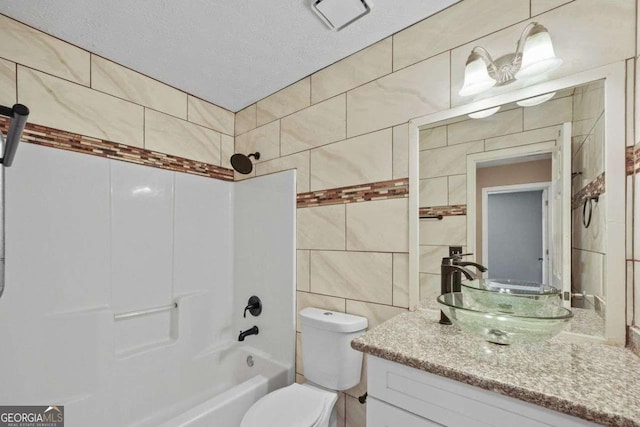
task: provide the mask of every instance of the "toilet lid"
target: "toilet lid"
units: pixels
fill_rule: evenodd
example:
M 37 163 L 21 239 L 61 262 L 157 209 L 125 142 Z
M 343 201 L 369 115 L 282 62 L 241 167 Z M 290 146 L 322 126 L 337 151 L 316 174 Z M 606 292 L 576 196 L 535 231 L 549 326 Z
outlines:
M 294 383 L 290 386 L 278 390 L 268 394 L 256 402 L 245 415 L 240 427 L 263 427 L 267 426 L 290 427 L 312 427 L 324 413 L 326 405 L 331 402 L 334 396 L 332 393 L 314 389 Z

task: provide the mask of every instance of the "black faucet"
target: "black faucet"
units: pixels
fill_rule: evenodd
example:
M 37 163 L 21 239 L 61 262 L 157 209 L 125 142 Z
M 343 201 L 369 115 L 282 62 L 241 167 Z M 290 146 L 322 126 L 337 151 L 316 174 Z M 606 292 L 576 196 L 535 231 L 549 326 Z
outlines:
M 485 272 L 489 269 L 477 263 L 469 261 L 465 261 L 454 259 L 453 264 L 457 266 L 463 267 L 472 266 L 479 270 L 481 272 Z M 466 255 L 472 255 L 470 254 L 463 254 Z
M 259 330 L 257 326 L 253 326 L 253 327 L 245 331 L 241 331 L 237 340 L 241 342 L 245 340 L 245 336 L 246 337 L 250 335 L 257 335 L 259 334 Z
M 466 279 L 473 280 L 477 278 L 477 275 L 465 267 L 472 266 L 482 272 L 486 272 L 487 268 L 477 263 L 468 261 L 463 261 L 462 256 L 473 255 L 470 253 L 466 254 L 456 253 L 442 259 L 441 270 L 441 293 L 460 292 L 461 290 L 461 285 L 462 275 L 464 275 Z M 441 311 L 440 324 L 451 325 L 450 319 Z

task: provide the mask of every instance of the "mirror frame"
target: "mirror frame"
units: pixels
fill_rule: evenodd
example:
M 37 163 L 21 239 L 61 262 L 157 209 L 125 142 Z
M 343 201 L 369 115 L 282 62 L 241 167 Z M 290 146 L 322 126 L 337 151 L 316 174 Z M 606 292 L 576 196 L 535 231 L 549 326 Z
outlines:
M 605 185 L 607 218 L 606 223 L 606 246 L 605 279 L 606 293 L 605 338 L 595 337 L 567 332 L 565 334 L 584 341 L 603 341 L 609 344 L 624 346 L 626 341 L 626 209 L 619 208 L 626 205 L 626 113 L 627 95 L 626 85 L 627 71 L 626 60 L 611 64 L 554 80 L 544 82 L 485 99 L 480 100 L 409 120 L 409 306 L 412 311 L 418 306 L 419 299 L 419 130 L 431 124 L 471 113 L 543 94 L 586 84 L 598 80 L 604 79 L 605 131 L 605 148 L 604 159 L 606 175 Z

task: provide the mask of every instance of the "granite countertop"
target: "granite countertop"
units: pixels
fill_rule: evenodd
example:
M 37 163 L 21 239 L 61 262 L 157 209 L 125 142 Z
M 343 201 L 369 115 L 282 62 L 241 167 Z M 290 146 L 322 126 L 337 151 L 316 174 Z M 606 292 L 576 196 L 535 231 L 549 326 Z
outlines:
M 458 327 L 439 325 L 437 312 L 418 309 L 414 312 L 403 313 L 383 323 L 352 342 L 352 347 L 365 353 L 515 398 L 601 424 L 615 426 L 640 426 L 640 358 L 627 349 L 600 344 L 573 344 L 558 336 L 548 341 L 530 345 L 501 346 L 489 343 L 462 332 Z

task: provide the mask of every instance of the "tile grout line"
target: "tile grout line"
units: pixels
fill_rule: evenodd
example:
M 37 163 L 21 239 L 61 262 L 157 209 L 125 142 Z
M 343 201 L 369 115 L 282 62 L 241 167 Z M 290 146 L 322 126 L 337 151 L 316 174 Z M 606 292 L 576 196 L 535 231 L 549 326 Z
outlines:
M 142 134 L 143 148 L 145 148 L 145 150 L 147 145 L 146 136 L 146 108 L 143 107 L 143 113 Z
M 308 276 L 309 276 L 308 281 L 308 285 L 309 293 L 311 290 L 311 251 L 309 250 L 307 250 L 307 257 L 309 269 Z
M 344 205 L 342 205 L 344 209 L 344 250 L 347 251 L 348 249 L 348 243 L 347 239 L 348 229 L 347 206 L 345 203 Z
M 532 1 L 534 0 L 529 0 L 529 18 L 532 18 Z
M 452 63 L 453 59 L 452 54 L 453 50 L 448 50 L 449 55 L 449 59 L 448 63 L 449 67 L 449 88 L 448 92 L 449 98 L 449 106 L 448 104 L 449 109 L 452 108 L 452 87 L 453 77 L 452 72 L 453 68 Z
M 395 266 L 395 253 L 392 253 L 391 272 L 391 304 L 393 307 L 394 303 L 394 297 L 395 279 L 394 281 L 395 275 L 395 270 L 394 272 Z
M 367 300 L 363 300 L 355 298 L 341 296 L 337 296 L 329 294 L 325 294 L 311 291 L 301 291 L 299 290 L 295 292 L 299 292 L 316 296 L 334 298 L 344 300 L 344 311 L 346 314 L 346 305 L 347 301 L 351 301 L 356 302 L 377 305 L 392 308 L 407 309 L 407 307 L 398 306 L 390 304 L 371 301 Z M 425 274 L 431 274 L 429 273 L 422 273 Z
M 18 85 L 18 64 L 16 63 L 14 63 L 15 75 L 15 102 L 17 103 L 19 102 Z
M 277 158 L 281 158 L 282 156 L 282 122 L 279 118 L 278 121 L 278 125 L 279 133 L 278 131 L 279 143 L 279 157 Z

